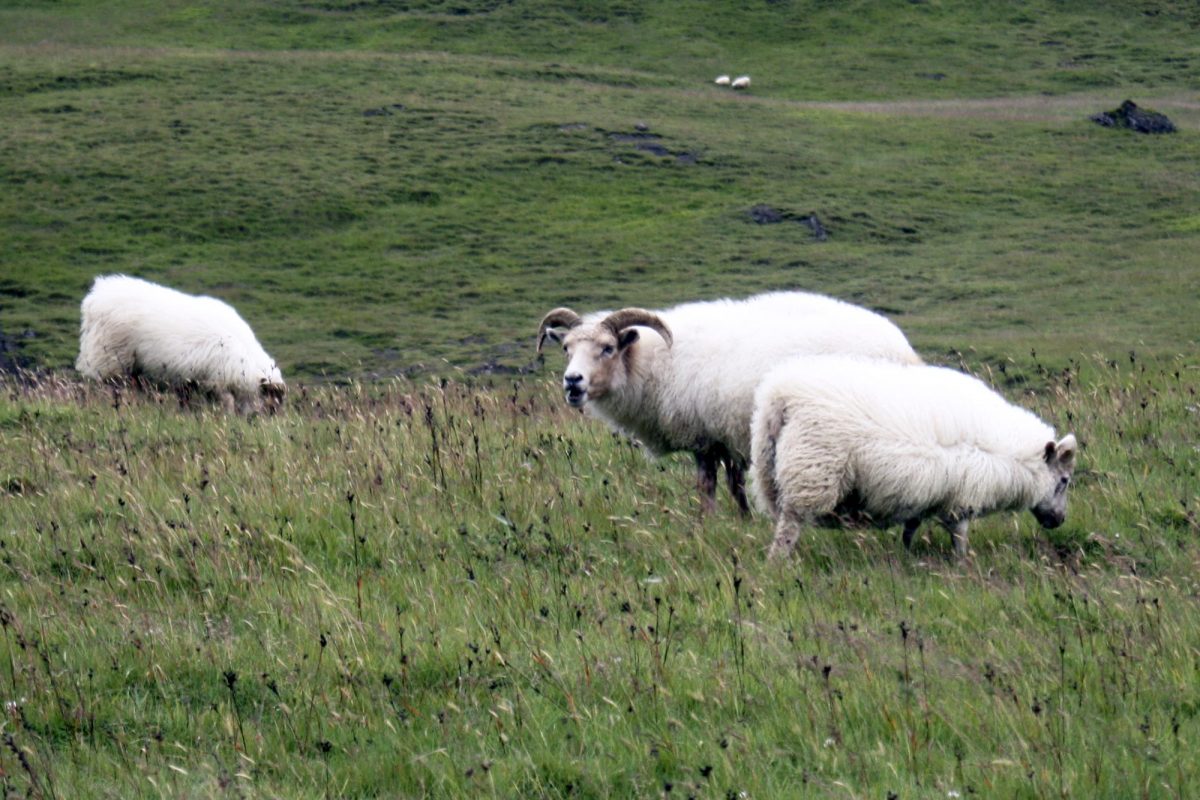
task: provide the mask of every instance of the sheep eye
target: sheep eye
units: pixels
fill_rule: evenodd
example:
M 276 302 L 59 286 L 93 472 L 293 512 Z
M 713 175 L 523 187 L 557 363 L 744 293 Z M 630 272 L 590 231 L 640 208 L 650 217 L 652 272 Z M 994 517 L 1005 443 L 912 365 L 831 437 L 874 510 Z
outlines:
M 606 345 L 602 347 L 601 354 L 603 356 L 609 356 L 613 354 L 614 350 L 613 345 Z

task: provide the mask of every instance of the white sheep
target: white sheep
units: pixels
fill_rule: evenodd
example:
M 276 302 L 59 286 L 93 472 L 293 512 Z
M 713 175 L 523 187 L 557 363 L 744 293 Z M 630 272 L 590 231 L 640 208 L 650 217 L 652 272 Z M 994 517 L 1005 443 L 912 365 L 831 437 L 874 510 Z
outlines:
M 228 304 L 211 297 L 190 295 L 143 280 L 123 275 L 98 276 L 81 306 L 82 318 L 79 354 L 75 368 L 85 376 L 99 381 L 128 376 L 170 385 L 180 390 L 194 387 L 218 397 L 225 408 L 245 413 L 265 407 L 274 410 L 281 403 L 287 387 L 277 365 L 261 347 L 247 323 Z
M 992 511 L 1029 508 L 1044 527 L 1055 528 L 1065 520 L 1067 492 L 1075 462 L 1076 440 L 1071 433 L 1056 442 L 1054 429 L 1026 410 L 1011 404 L 978 379 L 947 368 L 880 363 L 841 357 L 796 358 L 772 371 L 757 388 L 752 426 L 752 492 L 758 505 L 777 521 L 770 556 L 789 554 L 804 525 L 836 517 L 887 524 L 904 523 L 903 541 L 907 548 L 922 519 L 937 516 L 950 531 L 957 555 L 966 555 L 969 519 Z
M 562 384 L 568 404 L 586 408 L 620 431 L 640 441 L 653 456 L 688 450 L 695 456 L 704 511 L 714 508 L 717 464 L 724 464 L 728 488 L 743 513 L 749 510 L 744 488 L 744 470 L 750 454 L 750 425 L 754 390 L 761 378 L 782 360 L 798 354 L 847 353 L 908 363 L 921 363 L 901 331 L 889 320 L 871 311 L 822 295 L 800 292 L 774 292 L 743 299 L 688 303 L 658 312 L 635 308 L 591 314 L 584 318 L 566 307 L 550 311 L 539 324 L 538 351 L 548 339 L 562 343 L 568 359 Z
M 722 74 L 715 79 L 714 84 L 721 86 L 726 86 L 730 85 L 731 81 L 730 76 L 726 74 Z
M 750 87 L 751 83 L 751 79 L 747 74 L 736 78 L 730 84 L 733 89 L 746 89 Z

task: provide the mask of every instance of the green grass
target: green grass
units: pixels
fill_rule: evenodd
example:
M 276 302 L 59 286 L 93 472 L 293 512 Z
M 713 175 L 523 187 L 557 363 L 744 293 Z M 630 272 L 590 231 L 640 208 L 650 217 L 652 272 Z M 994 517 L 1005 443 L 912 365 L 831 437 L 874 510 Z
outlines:
M 739 520 L 727 498 L 717 515 L 701 518 L 685 458 L 657 464 L 562 405 L 550 383 L 425 385 L 402 382 L 307 389 L 280 416 L 249 420 L 178 410 L 172 398 L 125 396 L 55 379 L 3 386 L 0 533 L 4 584 L 0 668 L 7 749 L 0 752 L 6 791 L 48 796 L 534 796 L 538 797 L 884 795 L 900 796 L 1190 796 L 1200 781 L 1198 655 L 1196 372 L 1181 360 L 1082 361 L 1061 372 L 1007 370 L 997 381 L 1045 387 L 1011 395 L 1083 437 L 1083 452 L 1067 525 L 1047 534 L 1027 515 L 997 515 L 974 525 L 972 560 L 956 564 L 947 535 L 931 526 L 907 554 L 893 532 L 811 530 L 784 566 L 764 562 L 769 522 Z
M 0 381 L 0 776 L 5 796 L 854 797 L 1191 797 L 1200 781 L 1198 553 L 1200 209 L 1197 12 L 1191 3 L 861 3 L 389 2 L 62 2 L 0 8 L 0 352 L 35 369 Z M 907 554 L 894 532 L 810 530 L 787 565 L 767 565 L 768 520 L 737 518 L 729 501 L 702 519 L 687 458 L 656 462 L 563 405 L 554 387 L 560 359 L 534 362 L 533 332 L 550 307 L 648 306 L 785 287 L 823 291 L 888 312 L 930 361 L 968 366 L 1083 444 L 1068 524 L 1047 534 L 1027 516 L 997 515 L 972 527 L 973 559 L 955 563 L 946 533 L 930 527 Z M 94 275 L 122 271 L 226 299 L 242 311 L 293 387 L 282 415 L 246 420 L 75 382 L 78 305 Z M 1103 129 L 1086 119 L 1128 98 L 1171 115 L 1181 132 L 1156 138 Z M 747 212 L 758 203 L 823 220 L 827 242 L 800 224 L 754 225 Z M 745 95 L 711 85 L 721 71 L 754 76 Z M 637 147 L 635 124 L 645 123 L 667 155 Z M 535 368 L 534 377 L 474 376 Z

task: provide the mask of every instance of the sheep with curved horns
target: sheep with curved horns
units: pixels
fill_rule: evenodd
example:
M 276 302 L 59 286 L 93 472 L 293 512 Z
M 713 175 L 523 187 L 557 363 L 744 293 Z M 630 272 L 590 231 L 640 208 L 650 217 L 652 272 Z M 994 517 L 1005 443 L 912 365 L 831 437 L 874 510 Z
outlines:
M 908 363 L 921 363 L 901 331 L 887 319 L 871 311 L 826 296 L 801 292 L 772 292 L 740 300 L 728 299 L 690 303 L 659 311 L 630 308 L 581 316 L 569 308 L 552 309 L 540 323 L 537 345 L 539 352 L 548 339 L 562 344 L 568 360 L 563 377 L 563 391 L 570 406 L 587 409 L 627 435 L 640 441 L 653 456 L 688 450 L 695 455 L 703 510 L 714 507 L 718 464 L 724 464 L 728 489 L 744 514 L 749 508 L 744 489 L 744 470 L 750 454 L 750 424 L 755 386 L 768 371 L 786 358 L 800 354 L 847 353 Z
M 757 388 L 752 426 L 753 493 L 758 504 L 777 521 L 769 555 L 776 557 L 790 553 L 803 527 L 834 516 L 881 524 L 904 523 L 903 540 L 907 548 L 922 519 L 936 516 L 949 530 L 958 556 L 968 553 L 967 529 L 971 518 L 994 511 L 1028 508 L 1045 528 L 1056 528 L 1065 520 L 1068 488 L 1075 464 L 1076 440 L 1072 433 L 1056 441 L 1054 429 L 1027 410 L 1010 404 L 980 380 L 948 368 L 902 365 L 828 356 L 794 359 L 771 372 Z
M 81 306 L 82 317 L 80 349 L 75 368 L 89 379 L 106 380 L 127 376 L 168 384 L 180 390 L 193 386 L 218 397 L 226 409 L 246 413 L 263 409 L 275 410 L 281 403 L 287 388 L 277 364 L 263 349 L 249 326 L 230 305 L 211 297 L 190 295 L 144 280 L 123 275 L 98 276 Z

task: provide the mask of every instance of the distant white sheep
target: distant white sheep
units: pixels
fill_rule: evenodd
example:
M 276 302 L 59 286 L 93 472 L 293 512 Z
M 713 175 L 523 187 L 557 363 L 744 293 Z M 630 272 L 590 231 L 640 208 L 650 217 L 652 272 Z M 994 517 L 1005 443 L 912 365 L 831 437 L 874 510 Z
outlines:
M 548 340 L 562 342 L 568 361 L 563 377 L 564 396 L 570 405 L 588 410 L 641 443 L 655 456 L 685 450 L 695 454 L 703 509 L 713 509 L 718 463 L 724 464 L 729 489 L 742 511 L 748 510 L 744 487 L 744 470 L 750 454 L 750 423 L 755 388 L 765 374 L 786 358 L 800 354 L 847 353 L 908 363 L 921 363 L 900 329 L 881 315 L 826 296 L 801 292 L 772 292 L 744 299 L 689 303 L 658 311 L 631 308 L 582 316 L 565 307 L 549 311 L 539 326 L 538 349 Z
M 726 74 L 722 74 L 715 79 L 714 84 L 721 86 L 726 86 L 730 85 L 731 81 L 730 76 Z
M 907 548 L 922 519 L 937 516 L 950 531 L 957 554 L 968 552 L 967 529 L 971 518 L 993 511 L 1029 508 L 1044 527 L 1055 528 L 1065 520 L 1068 488 L 1075 463 L 1076 441 L 1071 433 L 1056 442 L 1054 429 L 1027 410 L 1012 405 L 978 379 L 946 368 L 902 365 L 826 356 L 790 360 L 766 376 L 756 391 L 752 430 L 753 493 L 757 503 L 777 520 L 770 556 L 789 554 L 803 527 L 830 516 L 869 520 L 880 525 L 904 523 L 903 539 Z
M 81 306 L 82 317 L 80 347 L 75 369 L 90 378 L 103 381 L 129 375 L 167 384 L 179 389 L 198 388 L 219 398 L 225 408 L 245 413 L 266 407 L 273 410 L 281 403 L 287 387 L 277 365 L 263 349 L 247 324 L 230 305 L 214 298 L 187 294 L 140 279 L 122 275 L 98 276 Z
M 746 89 L 750 87 L 751 83 L 751 77 L 744 75 L 736 78 L 730 84 L 733 89 Z

